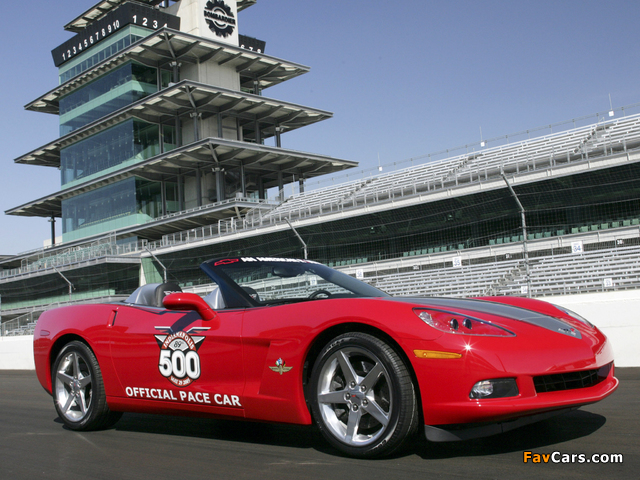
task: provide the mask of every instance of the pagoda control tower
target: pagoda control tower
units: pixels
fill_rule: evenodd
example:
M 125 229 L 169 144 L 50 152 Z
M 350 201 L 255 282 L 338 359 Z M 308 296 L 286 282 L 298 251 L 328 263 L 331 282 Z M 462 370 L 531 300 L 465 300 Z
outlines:
M 238 33 L 238 13 L 255 4 L 257 0 L 102 0 L 64 27 L 76 35 L 52 51 L 54 63 L 59 70 L 59 85 L 25 106 L 28 110 L 60 115 L 60 137 L 14 160 L 18 163 L 59 168 L 61 190 L 8 210 L 6 214 L 61 219 L 63 244 L 67 245 L 115 233 L 119 239 L 156 240 L 162 235 L 204 225 L 254 209 L 270 209 L 283 200 L 284 184 L 296 182 L 303 191 L 305 179 L 357 166 L 355 162 L 283 148 L 283 133 L 332 117 L 329 112 L 263 96 L 263 90 L 308 72 L 309 67 L 266 55 L 265 42 Z

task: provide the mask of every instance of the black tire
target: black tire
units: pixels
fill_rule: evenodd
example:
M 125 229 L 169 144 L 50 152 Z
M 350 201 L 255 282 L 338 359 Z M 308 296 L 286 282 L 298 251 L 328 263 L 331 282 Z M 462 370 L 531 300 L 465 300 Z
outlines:
M 324 437 L 334 446 L 350 456 L 369 457 L 389 455 L 400 448 L 417 430 L 419 419 L 416 395 L 410 373 L 402 358 L 385 342 L 369 334 L 355 332 L 341 335 L 335 338 L 324 347 L 314 365 L 310 381 L 309 400 L 313 417 Z
M 96 357 L 87 345 L 79 341 L 72 341 L 63 347 L 53 364 L 52 375 L 52 389 L 54 405 L 59 416 L 67 427 L 73 430 L 83 431 L 103 429 L 112 426 L 122 416 L 122 412 L 111 412 L 108 407 L 100 368 Z

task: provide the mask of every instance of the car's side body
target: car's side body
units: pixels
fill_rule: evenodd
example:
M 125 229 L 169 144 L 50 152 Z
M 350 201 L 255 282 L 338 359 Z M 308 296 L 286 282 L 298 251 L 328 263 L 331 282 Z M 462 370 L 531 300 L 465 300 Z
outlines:
M 518 324 L 519 335 L 506 345 L 504 339 L 497 337 L 454 337 L 427 330 L 415 332 L 419 322 L 408 303 L 402 311 L 394 300 L 361 299 L 356 301 L 342 299 L 316 301 L 311 314 L 308 304 L 292 304 L 280 307 L 277 318 L 270 318 L 269 307 L 219 312 L 219 322 L 205 322 L 192 312 L 169 311 L 157 308 L 108 304 L 65 307 L 47 312 L 38 324 L 35 334 L 34 352 L 40 381 L 51 394 L 51 364 L 60 344 L 72 337 L 82 338 L 91 347 L 100 363 L 109 405 L 113 410 L 156 412 L 188 411 L 308 425 L 311 421 L 303 390 L 304 363 L 315 341 L 330 329 L 375 332 L 396 342 L 411 365 L 420 386 L 424 420 L 427 425 L 444 425 L 506 420 L 522 414 L 582 405 L 600 400 L 617 384 L 612 371 L 607 381 L 587 389 L 558 391 L 537 396 L 533 384 L 533 376 L 599 368 L 613 361 L 612 349 L 598 330 L 582 331 L 585 343 L 565 335 L 555 335 L 553 344 L 539 327 Z M 189 387 L 176 387 L 159 373 L 160 347 L 156 336 L 167 332 L 160 327 L 173 326 L 184 322 L 184 329 L 207 328 L 197 335 L 205 337 L 198 351 L 202 373 Z M 518 376 L 521 395 L 518 399 L 474 401 L 468 398 L 471 387 L 479 380 L 503 375 Z M 415 357 L 414 350 L 463 352 L 460 359 L 425 359 Z M 177 394 L 158 400 L 143 389 L 168 390 L 193 393 L 194 402 Z M 271 369 L 281 357 L 292 370 L 280 375 Z M 555 355 L 552 367 L 547 354 L 535 355 L 542 344 Z M 224 396 L 238 398 L 241 406 L 225 404 Z M 207 393 L 210 403 L 199 401 Z
M 323 355 L 323 348 L 335 337 L 357 331 L 384 342 L 405 365 L 414 385 L 418 407 L 428 439 L 445 441 L 501 432 L 546 414 L 598 401 L 616 390 L 612 349 L 602 332 L 549 303 L 523 298 L 494 297 L 473 300 L 374 298 L 333 298 L 277 305 L 259 305 L 220 309 L 207 321 L 194 309 L 183 310 L 124 303 L 70 306 L 43 313 L 34 334 L 34 351 L 38 380 L 48 392 L 55 395 L 53 365 L 64 346 L 76 339 L 86 344 L 96 357 L 102 377 L 109 410 L 171 414 L 190 414 L 300 424 L 313 422 L 308 402 L 315 394 L 309 386 L 316 361 Z M 509 336 L 449 334 L 425 324 L 416 313 L 426 308 L 458 314 L 500 326 Z M 470 398 L 470 391 L 479 381 L 505 378 L 514 379 L 518 394 L 502 398 Z M 563 381 L 568 385 L 539 390 L 546 381 Z M 576 374 L 585 378 L 576 389 L 572 380 Z M 176 293 L 166 297 L 177 299 L 190 295 Z

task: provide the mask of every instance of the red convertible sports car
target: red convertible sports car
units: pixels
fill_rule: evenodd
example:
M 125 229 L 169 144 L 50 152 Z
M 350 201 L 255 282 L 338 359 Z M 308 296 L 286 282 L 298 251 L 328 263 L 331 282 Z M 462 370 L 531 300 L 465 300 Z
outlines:
M 38 380 L 53 397 L 56 410 L 67 427 L 76 431 L 111 427 L 124 412 L 197 415 L 296 424 L 316 424 L 326 439 L 345 454 L 362 457 L 386 455 L 396 450 L 421 428 L 431 441 L 460 440 L 499 433 L 605 398 L 617 388 L 612 350 L 605 336 L 585 319 L 565 309 L 533 299 L 508 297 L 472 299 L 434 298 L 394 298 L 365 283 L 313 261 L 281 258 L 237 257 L 209 260 L 201 265 L 216 287 L 205 297 L 183 292 L 176 283 L 146 284 L 121 303 L 70 306 L 47 311 L 39 319 L 33 339 Z

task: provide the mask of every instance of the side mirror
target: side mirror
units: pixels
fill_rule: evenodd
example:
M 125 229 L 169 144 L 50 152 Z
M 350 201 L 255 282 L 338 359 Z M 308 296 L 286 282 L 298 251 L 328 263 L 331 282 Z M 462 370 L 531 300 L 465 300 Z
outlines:
M 163 300 L 164 307 L 170 310 L 191 310 L 196 311 L 205 321 L 218 320 L 218 314 L 199 296 L 195 294 L 182 292 L 167 295 Z

